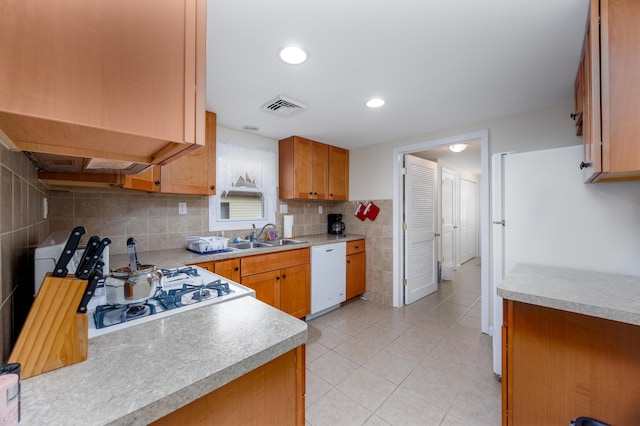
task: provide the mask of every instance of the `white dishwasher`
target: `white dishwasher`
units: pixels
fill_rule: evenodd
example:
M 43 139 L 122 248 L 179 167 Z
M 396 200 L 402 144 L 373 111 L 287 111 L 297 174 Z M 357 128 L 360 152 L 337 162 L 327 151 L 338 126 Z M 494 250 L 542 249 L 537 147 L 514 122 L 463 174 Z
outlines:
M 340 303 L 346 300 L 346 242 L 335 243 L 311 247 L 311 314 L 307 316 L 307 320 L 316 317 L 338 307 Z

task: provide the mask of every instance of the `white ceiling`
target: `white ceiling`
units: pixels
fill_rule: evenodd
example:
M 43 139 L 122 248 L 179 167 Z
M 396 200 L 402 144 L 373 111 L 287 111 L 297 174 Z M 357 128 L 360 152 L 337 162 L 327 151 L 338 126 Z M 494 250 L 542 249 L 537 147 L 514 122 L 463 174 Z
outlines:
M 258 127 L 256 134 L 275 139 L 298 135 L 349 149 L 380 143 L 549 106 L 571 101 L 575 75 L 579 62 L 589 0 L 253 0 L 209 1 L 207 37 L 207 110 L 217 113 L 219 126 L 240 130 L 245 124 Z M 285 119 L 263 111 L 261 106 L 280 94 L 307 104 L 308 109 Z M 277 58 L 277 51 L 289 43 L 305 48 L 310 57 L 303 65 L 286 65 Z M 378 109 L 365 108 L 364 102 L 374 95 L 386 99 L 386 105 Z

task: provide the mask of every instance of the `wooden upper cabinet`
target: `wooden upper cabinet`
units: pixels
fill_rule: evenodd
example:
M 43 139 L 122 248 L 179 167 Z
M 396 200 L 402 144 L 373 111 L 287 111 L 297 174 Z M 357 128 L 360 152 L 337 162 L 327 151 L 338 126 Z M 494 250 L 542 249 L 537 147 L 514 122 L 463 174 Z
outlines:
M 326 199 L 328 187 L 327 145 L 297 136 L 292 136 L 279 142 L 279 198 L 284 199 Z
M 165 193 L 199 195 L 215 195 L 216 161 L 216 115 L 206 111 L 206 140 L 205 147 L 197 150 L 166 165 L 161 166 L 160 177 L 160 192 Z
M 349 151 L 344 149 L 332 146 L 328 146 L 329 180 L 329 195 L 328 199 L 333 200 L 339 200 L 343 201 L 348 200 L 349 194 Z
M 292 136 L 279 142 L 279 199 L 286 199 L 348 200 L 348 151 L 343 149 L 297 136 Z
M 640 96 L 640 56 L 634 53 L 640 51 L 640 28 L 636 24 L 640 19 L 640 9 L 634 0 L 592 0 L 591 5 L 583 52 L 584 73 L 583 96 L 583 134 L 585 146 L 585 157 L 582 165 L 585 173 L 585 181 L 591 182 L 640 179 Z
M 0 15 L 0 49 L 4 57 L 0 64 L 0 128 L 10 139 L 7 143 L 21 150 L 90 158 L 101 158 L 155 164 L 160 164 L 204 145 L 206 0 L 190 0 L 163 2 L 151 0 L 88 0 L 80 2 L 67 0 L 56 1 L 55 6 L 45 8 L 38 0 L 5 0 Z

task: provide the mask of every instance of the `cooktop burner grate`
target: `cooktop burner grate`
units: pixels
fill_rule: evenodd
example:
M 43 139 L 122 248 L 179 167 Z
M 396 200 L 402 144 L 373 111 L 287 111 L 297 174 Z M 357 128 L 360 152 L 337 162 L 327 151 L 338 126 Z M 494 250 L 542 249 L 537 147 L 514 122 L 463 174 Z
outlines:
M 220 297 L 234 292 L 227 283 L 217 280 L 204 285 L 199 285 L 183 284 L 181 288 L 165 291 L 157 298 L 165 308 L 169 310 L 196 303 L 213 298 Z
M 146 303 L 139 304 L 123 305 L 101 305 L 96 307 L 94 316 L 96 325 L 96 328 L 102 328 L 118 324 L 155 314 L 156 310 L 152 304 Z

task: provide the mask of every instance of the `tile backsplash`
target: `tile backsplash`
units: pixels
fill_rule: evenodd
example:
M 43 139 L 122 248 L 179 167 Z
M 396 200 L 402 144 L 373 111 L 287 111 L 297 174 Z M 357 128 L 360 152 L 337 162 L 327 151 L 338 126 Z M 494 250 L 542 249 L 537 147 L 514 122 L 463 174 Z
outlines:
M 35 246 L 49 234 L 49 221 L 43 218 L 43 199 L 50 196 L 49 190 L 38 180 L 35 168 L 23 153 L 10 151 L 0 145 L 0 243 L 1 247 L 0 266 L 0 357 L 5 363 L 33 301 L 34 284 L 33 279 L 33 258 Z

